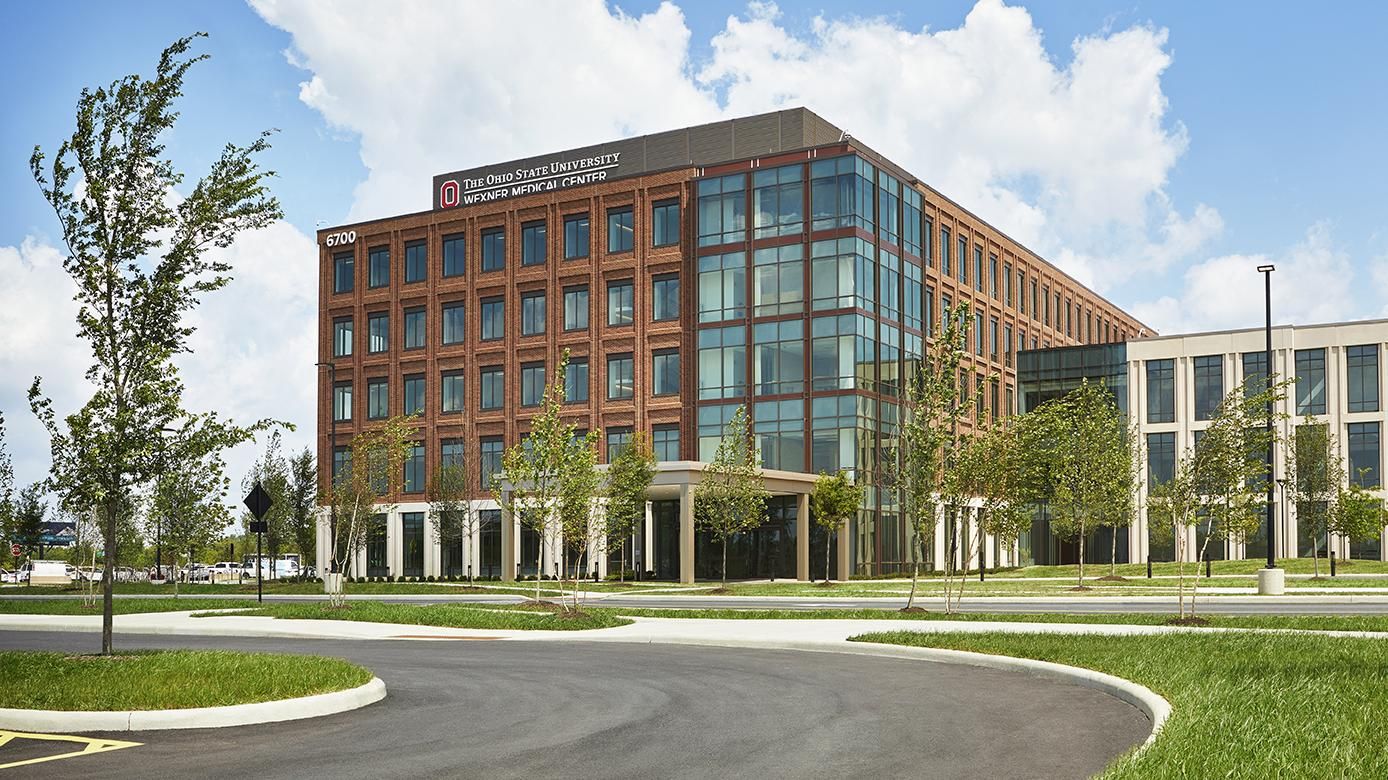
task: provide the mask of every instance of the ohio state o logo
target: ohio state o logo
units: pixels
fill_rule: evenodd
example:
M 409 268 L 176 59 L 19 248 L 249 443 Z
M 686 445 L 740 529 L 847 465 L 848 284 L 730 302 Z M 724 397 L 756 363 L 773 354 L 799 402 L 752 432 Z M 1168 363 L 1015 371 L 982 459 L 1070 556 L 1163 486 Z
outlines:
M 440 202 L 442 207 L 447 208 L 458 206 L 459 201 L 459 186 L 457 182 L 453 180 L 449 180 L 442 184 L 440 190 Z

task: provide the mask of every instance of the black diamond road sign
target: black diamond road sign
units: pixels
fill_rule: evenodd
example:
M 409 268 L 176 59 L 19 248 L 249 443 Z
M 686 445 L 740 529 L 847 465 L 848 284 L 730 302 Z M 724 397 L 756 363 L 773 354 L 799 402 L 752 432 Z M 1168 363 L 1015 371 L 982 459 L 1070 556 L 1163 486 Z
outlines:
M 244 500 L 244 504 L 251 512 L 257 521 L 262 520 L 274 503 L 270 496 L 263 488 L 258 480 Z

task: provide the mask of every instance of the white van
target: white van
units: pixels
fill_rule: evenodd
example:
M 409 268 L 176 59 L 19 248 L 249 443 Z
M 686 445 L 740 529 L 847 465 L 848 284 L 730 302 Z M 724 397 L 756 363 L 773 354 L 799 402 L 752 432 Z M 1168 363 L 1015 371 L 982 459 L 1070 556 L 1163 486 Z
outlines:
M 69 571 L 72 567 L 64 561 L 38 560 L 26 563 L 24 567 L 27 571 L 29 584 L 37 586 L 50 585 L 66 586 L 71 584 L 72 578 Z

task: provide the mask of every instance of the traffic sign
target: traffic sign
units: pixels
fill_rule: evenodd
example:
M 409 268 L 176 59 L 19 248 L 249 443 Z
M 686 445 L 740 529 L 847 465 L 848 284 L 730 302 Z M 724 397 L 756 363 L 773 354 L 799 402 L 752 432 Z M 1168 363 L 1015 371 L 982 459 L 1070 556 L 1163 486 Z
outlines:
M 257 521 L 261 521 L 273 505 L 273 501 L 270 496 L 263 488 L 261 483 L 257 481 L 243 503 L 251 512 Z
M 17 557 L 21 554 L 22 550 L 21 546 L 16 543 L 11 545 L 10 549 L 12 557 Z

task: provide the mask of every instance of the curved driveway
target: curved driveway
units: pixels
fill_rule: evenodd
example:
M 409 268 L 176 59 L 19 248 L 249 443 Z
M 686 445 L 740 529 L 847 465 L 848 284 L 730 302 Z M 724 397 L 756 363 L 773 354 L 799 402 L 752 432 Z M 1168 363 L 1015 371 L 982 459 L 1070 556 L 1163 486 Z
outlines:
M 1024 674 L 930 662 L 827 653 L 611 643 L 495 641 L 345 641 L 121 636 L 121 647 L 217 647 L 331 654 L 365 664 L 388 683 L 388 699 L 358 711 L 314 720 L 229 729 L 112 735 L 145 743 L 137 748 L 43 764 L 44 777 L 129 776 L 401 778 L 418 777 L 838 777 L 853 776 L 1086 777 L 1146 738 L 1150 726 L 1142 712 L 1104 693 Z M 90 635 L 0 631 L 0 649 L 90 649 Z

